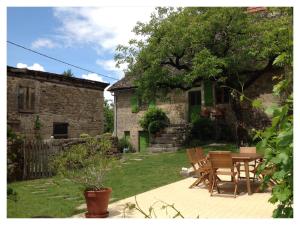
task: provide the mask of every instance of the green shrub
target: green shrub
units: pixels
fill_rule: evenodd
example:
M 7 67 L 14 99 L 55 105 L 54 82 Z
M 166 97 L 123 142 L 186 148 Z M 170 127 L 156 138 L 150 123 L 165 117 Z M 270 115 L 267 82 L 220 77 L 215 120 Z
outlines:
M 122 138 L 118 140 L 118 151 L 122 153 L 123 153 L 124 148 L 125 149 L 128 149 L 128 152 L 134 152 L 134 149 L 132 145 L 129 140 L 128 140 L 124 137 L 122 137 Z
M 7 154 L 7 178 L 8 182 L 16 181 L 17 180 L 21 180 L 23 175 L 23 169 L 24 163 L 23 159 L 24 157 L 23 152 L 23 148 L 22 147 L 24 142 L 24 138 L 20 135 L 19 135 L 14 132 L 9 128 L 7 130 L 7 139 L 8 143 Z
M 90 137 L 86 137 L 86 142 L 81 144 L 73 145 L 66 150 L 54 156 L 50 162 L 50 166 L 53 172 L 63 176 L 75 183 L 79 184 L 86 190 L 99 190 L 103 188 L 105 179 L 108 172 L 114 164 L 115 158 L 110 154 L 111 144 L 110 139 L 105 136 L 102 136 L 98 138 Z
M 203 141 L 215 139 L 215 129 L 214 122 L 212 121 L 208 118 L 199 118 L 192 123 L 191 136 L 192 139 L 199 139 Z
M 150 106 L 143 116 L 139 122 L 141 127 L 146 131 L 150 132 L 151 133 L 155 133 L 159 131 L 168 126 L 169 122 L 169 120 L 166 114 L 162 109 L 158 108 L 155 106 Z

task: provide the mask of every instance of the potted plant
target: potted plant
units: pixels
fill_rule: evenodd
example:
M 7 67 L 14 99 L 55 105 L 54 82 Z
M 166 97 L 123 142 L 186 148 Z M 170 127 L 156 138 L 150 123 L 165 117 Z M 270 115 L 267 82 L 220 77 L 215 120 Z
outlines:
M 84 196 L 86 200 L 87 208 L 86 218 L 103 218 L 108 217 L 109 213 L 107 210 L 110 196 L 112 189 L 104 186 L 104 181 L 108 172 L 114 164 L 115 158 L 114 156 L 110 154 L 111 143 L 109 138 L 103 136 L 96 138 L 88 136 L 84 138 L 85 142 L 80 144 L 74 145 L 54 157 L 51 164 L 52 168 L 54 168 L 57 173 L 67 178 L 73 182 L 81 185 L 84 189 Z

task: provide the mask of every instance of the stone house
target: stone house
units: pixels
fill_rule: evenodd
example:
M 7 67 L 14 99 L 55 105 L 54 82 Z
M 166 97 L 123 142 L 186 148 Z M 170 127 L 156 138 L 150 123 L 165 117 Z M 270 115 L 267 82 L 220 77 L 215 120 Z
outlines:
M 217 84 L 211 81 L 202 81 L 197 83 L 194 87 L 186 91 L 180 90 L 174 90 L 168 94 L 168 101 L 157 100 L 156 106 L 164 110 L 170 120 L 170 127 L 168 127 L 162 137 L 158 137 L 154 142 L 150 143 L 150 150 L 153 152 L 162 150 L 167 151 L 173 151 L 179 148 L 172 140 L 184 136 L 184 132 L 180 132 L 189 124 L 194 114 L 200 112 L 204 107 L 209 108 L 218 108 L 222 110 L 222 118 L 229 126 L 232 132 L 235 132 L 236 126 L 236 118 L 230 103 L 230 94 L 228 90 L 217 86 Z M 129 139 L 136 151 L 142 151 L 146 150 L 149 143 L 149 138 L 146 132 L 143 131 L 139 124 L 139 120 L 144 114 L 147 107 L 142 107 L 137 111 L 132 111 L 132 100 L 135 95 L 135 88 L 134 83 L 130 77 L 126 76 L 111 86 L 108 90 L 114 93 L 114 133 L 118 138 L 124 137 Z M 252 99 L 258 98 L 262 100 L 264 107 L 277 102 L 272 93 L 272 89 L 274 82 L 271 78 L 280 71 L 273 70 L 265 73 L 257 77 L 252 81 L 245 90 L 245 95 Z M 253 110 L 249 104 L 243 104 L 243 113 L 249 124 L 257 123 L 257 128 L 264 122 L 269 122 L 261 120 L 269 120 L 261 110 Z
M 103 106 L 104 100 L 103 93 L 104 89 L 109 84 L 94 81 L 65 76 L 58 74 L 24 69 L 20 69 L 7 66 L 7 125 L 16 132 L 23 134 L 28 138 L 32 138 L 36 137 L 44 139 L 55 138 L 74 138 L 79 137 L 83 132 L 94 136 L 103 132 Z

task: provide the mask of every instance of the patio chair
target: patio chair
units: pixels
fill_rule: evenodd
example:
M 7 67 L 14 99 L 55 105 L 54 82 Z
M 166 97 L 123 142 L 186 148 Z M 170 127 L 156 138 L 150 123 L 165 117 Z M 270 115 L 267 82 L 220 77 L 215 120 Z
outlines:
M 256 169 L 258 165 L 259 161 L 257 160 L 254 161 L 249 163 L 249 172 L 253 174 L 254 175 L 251 177 L 249 178 L 255 180 L 256 174 Z M 240 153 L 256 153 L 256 147 L 240 147 Z M 245 167 L 243 162 L 240 162 L 237 167 L 238 169 L 238 177 L 239 179 L 243 178 L 247 178 L 240 175 L 240 172 L 245 172 Z
M 209 153 L 209 158 L 211 167 L 212 179 L 212 183 L 210 192 L 212 197 L 213 192 L 213 188 L 214 190 L 215 186 L 219 194 L 220 192 L 218 182 L 220 182 L 219 178 L 218 180 L 218 175 L 227 175 L 231 177 L 231 181 L 221 181 L 224 182 L 232 182 L 234 185 L 234 197 L 236 197 L 236 195 L 238 187 L 238 180 L 236 177 L 239 173 L 234 170 L 235 166 L 235 165 L 232 159 L 232 156 L 230 151 L 212 151 L 210 152 Z M 225 170 L 219 170 L 221 169 L 227 169 Z
M 198 147 L 199 148 L 191 148 L 186 150 L 190 163 L 192 166 L 194 170 L 195 175 L 197 178 L 197 180 L 188 188 L 194 188 L 192 187 L 197 186 L 201 183 L 203 183 L 208 189 L 208 187 L 207 181 L 209 181 L 210 165 L 209 167 L 208 161 L 204 154 L 203 149 Z

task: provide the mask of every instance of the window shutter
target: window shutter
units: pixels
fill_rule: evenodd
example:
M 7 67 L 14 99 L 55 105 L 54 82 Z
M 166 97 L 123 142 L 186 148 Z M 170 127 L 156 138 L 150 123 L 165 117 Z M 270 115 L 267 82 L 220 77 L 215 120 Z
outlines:
M 21 87 L 19 87 L 18 92 L 18 109 L 20 110 L 24 110 L 25 108 L 25 88 Z
M 138 97 L 135 95 L 133 95 L 130 100 L 131 105 L 131 109 L 132 113 L 137 113 L 139 110 Z
M 34 88 L 30 88 L 30 110 L 34 110 L 35 106 L 35 89 Z
M 204 80 L 204 95 L 205 105 L 208 106 L 213 106 L 213 95 L 212 82 L 210 80 L 206 80 L 205 82 Z

